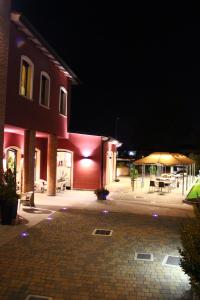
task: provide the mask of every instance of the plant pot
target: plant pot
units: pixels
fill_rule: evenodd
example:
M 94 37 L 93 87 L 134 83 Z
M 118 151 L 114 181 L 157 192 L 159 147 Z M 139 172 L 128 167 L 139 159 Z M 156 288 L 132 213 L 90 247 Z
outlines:
M 99 193 L 98 195 L 97 193 L 97 200 L 106 200 L 107 198 L 107 194 L 103 193 Z
M 4 225 L 10 225 L 15 224 L 16 216 L 17 216 L 17 212 L 18 200 L 14 201 L 14 200 L 9 202 L 5 201 L 2 201 L 1 206 L 1 224 Z

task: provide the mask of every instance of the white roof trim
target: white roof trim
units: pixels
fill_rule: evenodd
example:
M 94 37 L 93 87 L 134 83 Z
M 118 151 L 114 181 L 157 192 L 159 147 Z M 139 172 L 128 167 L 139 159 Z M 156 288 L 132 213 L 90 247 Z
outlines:
M 70 78 L 73 78 L 55 57 L 42 45 L 40 41 L 36 38 L 35 37 L 28 28 L 23 25 L 23 24 L 20 20 L 20 13 L 14 12 L 15 13 L 11 13 L 11 20 L 17 25 L 19 30 L 23 32 L 27 37 L 29 39 L 35 44 L 37 48 L 39 48 L 49 59 L 50 57 L 50 61 L 56 65 L 62 72 L 63 70 L 64 75 Z

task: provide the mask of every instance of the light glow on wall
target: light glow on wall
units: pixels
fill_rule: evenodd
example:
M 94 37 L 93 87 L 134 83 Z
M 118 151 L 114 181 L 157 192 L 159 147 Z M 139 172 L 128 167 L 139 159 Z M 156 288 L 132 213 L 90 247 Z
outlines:
M 88 158 L 91 157 L 92 151 L 88 149 L 84 149 L 81 151 L 84 158 Z
M 82 167 L 90 167 L 92 165 L 93 161 L 91 159 L 87 158 L 83 158 L 80 162 Z
M 25 43 L 24 39 L 23 39 L 19 37 L 20 38 L 17 38 L 16 42 L 17 48 L 20 48 L 24 46 L 25 44 Z

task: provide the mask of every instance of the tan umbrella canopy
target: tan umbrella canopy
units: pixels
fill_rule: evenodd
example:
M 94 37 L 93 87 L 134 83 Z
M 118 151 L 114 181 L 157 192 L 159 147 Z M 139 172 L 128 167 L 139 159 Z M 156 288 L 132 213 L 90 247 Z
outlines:
M 159 165 L 171 166 L 180 165 L 189 165 L 194 164 L 194 161 L 182 154 L 177 153 L 161 152 L 155 152 L 141 159 L 134 161 L 134 164 L 141 165 L 148 165 L 152 164 Z

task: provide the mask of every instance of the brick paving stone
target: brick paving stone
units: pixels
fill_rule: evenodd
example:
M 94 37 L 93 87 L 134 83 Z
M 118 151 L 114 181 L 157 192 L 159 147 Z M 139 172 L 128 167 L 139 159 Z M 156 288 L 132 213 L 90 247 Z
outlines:
M 170 267 L 162 266 L 162 260 L 166 254 L 177 254 L 177 249 L 180 245 L 178 227 L 185 219 L 164 216 L 155 221 L 151 216 L 139 215 L 124 213 L 110 213 L 109 216 L 104 216 L 99 212 L 69 209 L 67 213 L 57 212 L 51 222 L 44 221 L 29 229 L 29 234 L 27 238 L 16 237 L 0 247 L 0 300 L 24 300 L 28 294 L 38 294 L 53 297 L 54 300 L 98 300 L 109 299 L 114 300 L 155 299 L 191 299 L 188 280 L 179 267 Z M 100 237 L 92 236 L 93 228 L 104 228 L 113 229 L 113 237 Z M 156 259 L 152 262 L 138 261 L 134 260 L 135 252 L 153 253 Z

